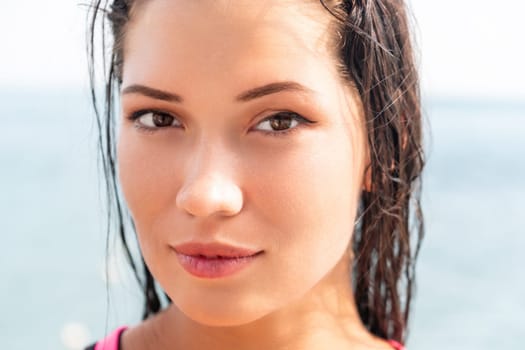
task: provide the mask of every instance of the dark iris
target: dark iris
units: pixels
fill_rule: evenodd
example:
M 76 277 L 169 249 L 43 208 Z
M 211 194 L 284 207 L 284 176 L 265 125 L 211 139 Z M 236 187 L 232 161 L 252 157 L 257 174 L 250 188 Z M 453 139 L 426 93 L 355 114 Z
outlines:
M 290 128 L 293 121 L 293 117 L 289 114 L 285 113 L 281 113 L 281 114 L 274 116 L 270 121 L 270 125 L 272 129 L 276 131 L 289 129 Z
M 170 126 L 173 122 L 174 118 L 168 115 L 159 113 L 153 113 L 152 120 L 155 126 L 158 127 L 165 127 Z

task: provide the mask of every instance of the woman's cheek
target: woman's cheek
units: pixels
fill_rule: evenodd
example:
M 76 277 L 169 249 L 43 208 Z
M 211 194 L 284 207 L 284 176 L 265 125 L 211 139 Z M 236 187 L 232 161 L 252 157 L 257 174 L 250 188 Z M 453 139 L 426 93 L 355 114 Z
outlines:
M 277 247 L 306 247 L 311 248 L 336 244 L 341 246 L 341 239 L 346 239 L 353 229 L 352 213 L 357 209 L 352 195 L 356 190 L 353 177 L 358 176 L 357 167 L 352 166 L 353 160 L 348 150 L 349 144 L 327 136 L 312 138 L 289 152 L 275 153 L 274 157 L 262 157 L 253 166 L 258 168 L 247 187 L 255 190 L 251 197 L 258 211 L 257 216 L 265 219 L 282 234 L 274 238 L 280 242 Z
M 170 164 L 166 160 L 165 152 L 153 142 L 147 140 L 145 135 L 136 135 L 137 131 L 122 132 L 118 144 L 118 160 L 119 178 L 124 196 L 138 229 L 141 226 L 147 226 L 162 209 L 165 204 L 170 202 L 169 198 L 171 196 L 176 184 L 174 177 L 169 176 L 170 173 L 176 174 L 176 169 L 170 168 Z

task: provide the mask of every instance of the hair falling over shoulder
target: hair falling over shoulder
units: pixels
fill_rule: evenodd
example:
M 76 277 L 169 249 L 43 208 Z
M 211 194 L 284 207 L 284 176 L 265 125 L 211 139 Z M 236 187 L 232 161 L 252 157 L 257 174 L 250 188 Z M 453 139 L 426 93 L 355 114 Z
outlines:
M 424 164 L 422 141 L 422 118 L 420 105 L 419 84 L 407 11 L 403 0 L 320 0 L 321 4 L 330 12 L 336 23 L 341 74 L 359 91 L 365 115 L 370 161 L 367 173 L 370 179 L 370 187 L 362 195 L 353 241 L 353 283 L 355 298 L 361 319 L 370 332 L 382 338 L 405 342 L 415 285 L 415 265 L 424 233 L 422 212 L 420 203 L 421 175 Z M 88 34 L 88 58 L 92 97 L 99 132 L 98 137 L 99 154 L 105 179 L 108 208 L 108 234 L 114 227 L 118 232 L 128 259 L 145 297 L 143 319 L 162 310 L 161 295 L 152 275 L 141 257 L 135 258 L 131 252 L 128 236 L 134 234 L 133 221 L 127 218 L 125 206 L 118 186 L 116 168 L 115 102 L 122 80 L 123 40 L 128 22 L 139 0 L 95 0 L 91 6 Z M 98 105 L 95 60 L 101 56 L 104 80 L 103 105 Z M 107 43 L 111 43 L 109 53 L 105 50 Z

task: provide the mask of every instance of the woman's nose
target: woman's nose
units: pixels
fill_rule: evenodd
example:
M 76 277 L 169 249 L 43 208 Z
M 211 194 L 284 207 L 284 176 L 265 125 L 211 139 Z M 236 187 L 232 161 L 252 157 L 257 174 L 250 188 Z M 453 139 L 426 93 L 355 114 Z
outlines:
M 214 215 L 225 216 L 233 216 L 241 211 L 243 204 L 243 196 L 242 191 L 232 175 L 232 168 L 223 163 L 219 165 L 216 159 L 212 160 L 209 154 L 203 157 L 195 156 L 190 160 L 192 165 L 184 180 L 183 184 L 177 194 L 176 201 L 177 208 L 186 212 L 192 216 L 199 217 L 205 217 Z

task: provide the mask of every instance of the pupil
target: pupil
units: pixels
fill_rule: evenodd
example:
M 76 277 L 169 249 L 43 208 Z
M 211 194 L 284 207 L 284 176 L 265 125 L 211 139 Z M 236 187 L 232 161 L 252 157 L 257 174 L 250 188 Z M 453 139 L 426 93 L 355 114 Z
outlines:
M 153 116 L 153 123 L 158 127 L 167 126 L 171 125 L 172 121 L 172 117 L 162 114 L 154 113 Z
M 273 130 L 284 130 L 290 128 L 292 121 L 291 117 L 285 116 L 278 116 L 274 118 L 269 122 Z

